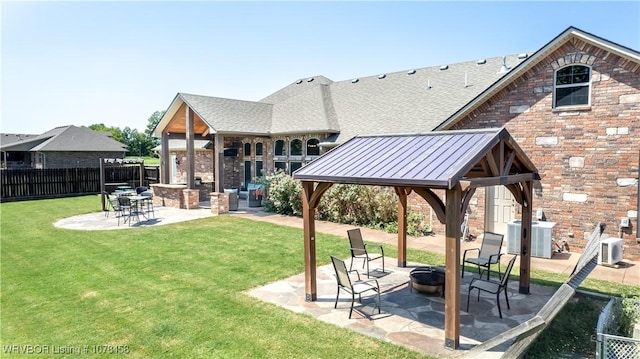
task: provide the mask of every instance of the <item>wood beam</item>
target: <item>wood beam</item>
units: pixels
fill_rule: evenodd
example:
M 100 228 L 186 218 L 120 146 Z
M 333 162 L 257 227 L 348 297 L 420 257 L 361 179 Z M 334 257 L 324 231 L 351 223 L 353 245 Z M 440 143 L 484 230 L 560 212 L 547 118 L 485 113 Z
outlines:
M 430 189 L 422 187 L 413 187 L 412 189 L 419 195 L 428 202 L 434 211 L 438 219 L 442 224 L 446 224 L 446 213 L 445 206 L 441 199 Z
M 309 203 L 312 208 L 317 208 L 321 199 L 323 194 L 334 184 L 332 183 L 319 183 L 316 187 L 312 194 L 310 200 L 309 198 Z
M 308 301 L 317 301 L 317 286 L 316 263 L 315 232 L 315 208 L 311 204 L 314 193 L 314 182 L 302 182 L 303 215 L 304 237 L 303 236 L 304 247 L 305 269 L 305 300 Z
M 485 157 L 488 167 L 489 171 L 488 175 L 491 176 L 499 176 L 500 172 L 500 171 L 493 154 L 493 151 L 489 151 Z
M 503 168 L 502 171 L 501 176 L 505 176 L 509 175 L 511 168 L 515 158 L 515 151 L 511 151 L 509 156 L 505 163 Z
M 460 237 L 460 227 L 461 187 L 457 184 L 454 188 L 446 191 L 446 208 L 448 209 L 446 217 L 445 259 L 446 265 L 445 282 L 445 347 L 449 349 L 456 349 L 459 347 L 460 327 Z
M 208 126 L 201 134 L 202 138 L 203 137 L 207 136 L 210 132 L 210 128 Z
M 468 208 L 471 199 L 475 193 L 476 189 L 475 187 L 470 187 L 463 191 L 462 192 L 462 201 L 460 215 L 461 213 L 461 221 L 465 220 L 464 219 L 464 216 Z
M 466 178 L 460 181 L 461 186 L 465 187 L 482 187 L 502 185 L 506 185 L 520 183 L 526 181 L 530 181 L 535 179 L 535 173 L 524 173 L 522 174 L 509 175 L 505 175 L 490 177 Z
M 520 267 L 519 292 L 523 294 L 528 294 L 530 289 L 530 266 L 532 223 L 533 209 L 532 200 L 533 181 L 529 181 L 522 183 L 522 197 L 524 198 L 522 206 L 521 230 Z
M 165 184 L 170 184 L 170 159 L 169 155 L 170 151 L 169 146 L 169 133 L 163 131 L 161 135 L 161 157 L 160 155 L 161 164 L 160 183 Z
M 186 170 L 187 174 L 187 189 L 195 189 L 195 160 L 194 137 L 194 113 L 192 109 L 188 106 L 186 106 L 186 146 L 187 166 Z
M 413 189 L 404 187 L 394 187 L 395 191 L 398 196 L 398 231 L 397 242 L 398 254 L 397 259 L 398 263 L 398 267 L 406 267 L 407 236 L 407 198 Z

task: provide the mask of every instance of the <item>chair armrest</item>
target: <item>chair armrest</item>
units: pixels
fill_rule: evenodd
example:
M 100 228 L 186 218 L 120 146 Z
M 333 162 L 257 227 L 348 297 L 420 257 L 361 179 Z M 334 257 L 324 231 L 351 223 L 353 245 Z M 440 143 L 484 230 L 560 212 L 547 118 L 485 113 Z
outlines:
M 375 279 L 371 279 L 367 280 L 359 281 L 361 283 L 372 285 L 374 284 L 371 284 L 375 282 L 375 287 L 379 289 L 379 284 L 377 280 Z
M 463 262 L 464 262 L 466 258 L 467 252 L 472 251 L 478 251 L 479 254 L 479 248 L 471 248 L 473 249 L 468 249 L 463 252 Z
M 357 276 L 359 282 L 360 281 L 361 281 L 359 273 L 357 270 L 350 270 L 352 271 L 348 271 L 347 273 L 351 273 L 355 272 Z
M 488 261 L 490 263 L 497 263 L 499 262 L 500 258 L 502 255 L 502 253 L 497 253 L 499 254 L 494 254 L 489 256 Z M 493 262 L 492 258 L 497 257 L 497 260 L 494 262 Z
M 385 255 L 384 254 L 384 251 L 382 245 L 375 245 L 375 247 L 379 247 L 381 252 L 381 254 Z M 365 251 L 369 245 L 367 244 L 365 244 Z

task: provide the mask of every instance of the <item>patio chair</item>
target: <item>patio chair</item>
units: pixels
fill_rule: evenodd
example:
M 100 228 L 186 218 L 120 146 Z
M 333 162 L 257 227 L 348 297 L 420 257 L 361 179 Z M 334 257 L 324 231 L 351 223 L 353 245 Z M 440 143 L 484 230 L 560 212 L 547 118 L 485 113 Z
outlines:
M 369 245 L 365 244 L 362 238 L 361 232 L 359 228 L 348 230 L 347 232 L 350 243 L 351 261 L 349 270 L 352 270 L 352 267 L 354 258 L 359 258 L 363 259 L 363 269 L 366 262 L 367 270 L 367 278 L 370 278 L 369 263 L 370 261 L 382 258 L 382 271 L 384 274 L 384 251 L 381 245 L 374 247 L 379 247 L 381 253 L 369 253 L 368 248 Z
M 482 276 L 481 268 L 486 268 L 487 272 L 487 279 L 489 279 L 490 273 L 490 268 L 491 264 L 498 264 L 498 275 L 500 275 L 500 264 L 499 259 L 502 247 L 504 235 L 491 232 L 485 232 L 484 234 L 482 243 L 480 248 L 475 248 L 464 250 L 463 259 L 462 277 L 464 277 L 465 269 L 465 264 L 468 263 L 475 264 L 478 268 L 478 272 L 481 278 Z M 478 255 L 475 257 L 467 258 L 467 253 L 472 251 L 478 251 Z
M 469 286 L 467 305 L 467 312 L 469 312 L 469 301 L 471 292 L 474 288 L 478 290 L 478 302 L 480 297 L 480 292 L 483 291 L 496 295 L 496 300 L 500 318 L 502 318 L 499 295 L 500 296 L 501 291 L 505 293 L 505 297 L 508 309 L 510 309 L 508 298 L 507 289 L 508 282 L 512 268 L 518 255 L 514 255 L 509 262 L 506 270 L 500 281 L 486 280 L 479 278 L 473 278 Z
M 128 222 L 130 227 L 133 217 L 135 216 L 138 222 L 140 221 L 139 216 L 139 211 L 136 204 L 133 204 L 130 198 L 126 196 L 120 196 L 117 198 L 120 208 L 121 214 L 118 218 L 125 216 L 124 223 Z M 119 218 L 118 220 L 118 227 L 119 225 Z
M 107 218 L 108 218 L 110 210 L 111 211 L 115 213 L 116 219 L 120 217 L 122 213 L 122 209 L 120 205 L 117 197 L 108 196 L 106 199 L 107 201 L 106 203 L 108 207 L 106 214 Z
M 332 260 L 337 282 L 337 294 L 334 308 L 337 308 L 340 291 L 341 289 L 351 294 L 352 298 L 349 316 L 350 320 L 354 309 L 355 296 L 357 293 L 359 297 L 358 301 L 361 302 L 362 298 L 361 297 L 362 293 L 373 291 L 377 293 L 377 303 L 378 313 L 380 313 L 380 290 L 378 282 L 376 279 L 366 280 L 360 280 L 360 276 L 357 270 L 347 270 L 344 261 L 334 256 L 330 256 Z M 353 272 L 357 273 L 358 280 L 352 282 L 349 273 Z

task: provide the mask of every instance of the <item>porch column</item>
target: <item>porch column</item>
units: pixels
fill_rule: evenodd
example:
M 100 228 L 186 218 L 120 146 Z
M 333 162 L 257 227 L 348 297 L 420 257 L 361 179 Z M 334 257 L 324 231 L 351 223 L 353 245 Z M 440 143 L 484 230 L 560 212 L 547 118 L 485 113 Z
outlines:
M 214 160 L 214 191 L 220 193 L 224 192 L 224 142 L 222 136 L 218 134 L 214 134 L 214 155 L 213 153 Z
M 194 114 L 192 109 L 188 106 L 186 106 L 186 148 L 187 164 L 186 168 L 187 174 L 187 189 L 194 189 L 195 187 L 194 175 L 195 167 L 195 163 L 194 159 L 195 155 L 194 144 Z
M 454 188 L 446 190 L 446 217 L 445 260 L 446 265 L 445 282 L 445 347 L 448 349 L 456 349 L 459 347 L 460 325 L 460 236 L 461 210 L 461 200 L 462 200 L 460 184 L 456 184 Z
M 161 162 L 160 171 L 160 183 L 165 184 L 170 184 L 170 168 L 171 164 L 168 162 L 170 161 L 169 154 L 169 134 L 163 130 L 161 137 L 161 154 L 160 158 Z
M 303 216 L 304 238 L 305 278 L 305 301 L 317 301 L 317 296 L 316 260 L 315 235 L 315 209 L 311 202 L 314 186 L 313 182 L 302 182 Z

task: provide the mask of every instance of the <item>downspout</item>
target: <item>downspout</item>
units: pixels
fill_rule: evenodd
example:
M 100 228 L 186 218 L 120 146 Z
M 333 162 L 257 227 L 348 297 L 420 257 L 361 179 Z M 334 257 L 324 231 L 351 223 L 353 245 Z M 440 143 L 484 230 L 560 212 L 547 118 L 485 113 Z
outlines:
M 640 241 L 640 188 L 640 152 L 639 150 L 638 163 L 638 170 L 637 191 L 637 197 L 636 216 L 636 242 Z

